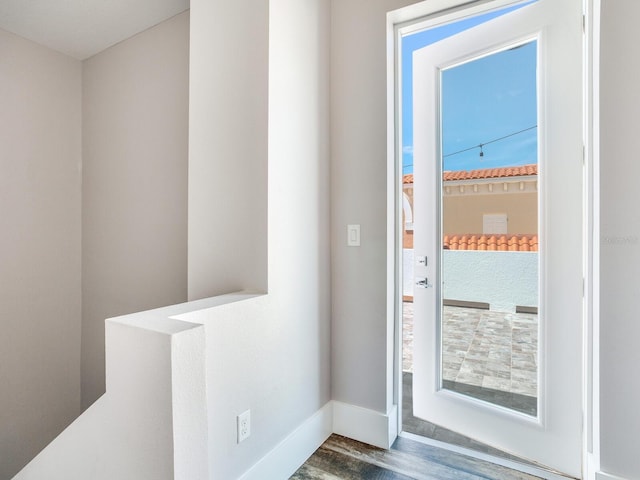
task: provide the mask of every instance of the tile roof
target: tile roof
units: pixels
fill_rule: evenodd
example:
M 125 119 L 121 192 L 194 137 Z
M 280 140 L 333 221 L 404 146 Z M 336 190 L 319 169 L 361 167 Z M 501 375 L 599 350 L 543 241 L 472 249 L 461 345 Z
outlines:
M 537 164 L 527 164 L 529 165 L 484 169 L 479 169 L 468 171 L 447 171 L 443 172 L 443 177 L 444 181 L 474 180 L 477 179 L 503 178 L 510 177 L 537 175 Z M 413 174 L 408 174 L 403 176 L 403 184 L 413 184 Z
M 443 241 L 443 248 L 451 250 L 477 250 L 500 251 L 518 251 L 522 252 L 531 251 L 538 251 L 538 236 L 534 234 L 452 234 L 450 235 L 445 235 Z

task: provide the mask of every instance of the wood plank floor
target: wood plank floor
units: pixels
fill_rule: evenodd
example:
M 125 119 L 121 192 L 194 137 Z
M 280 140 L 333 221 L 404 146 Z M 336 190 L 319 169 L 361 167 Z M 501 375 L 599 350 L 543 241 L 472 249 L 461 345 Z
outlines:
M 333 434 L 289 480 L 465 480 L 470 479 L 531 480 L 539 478 L 521 472 L 453 452 L 399 437 L 389 451 L 374 447 Z

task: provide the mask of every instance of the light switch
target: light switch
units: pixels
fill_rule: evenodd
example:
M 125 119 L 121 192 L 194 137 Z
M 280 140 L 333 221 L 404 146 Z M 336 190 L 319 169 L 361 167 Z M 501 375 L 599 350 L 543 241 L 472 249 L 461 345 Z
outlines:
M 360 225 L 348 225 L 347 228 L 348 241 L 347 244 L 349 246 L 360 246 Z

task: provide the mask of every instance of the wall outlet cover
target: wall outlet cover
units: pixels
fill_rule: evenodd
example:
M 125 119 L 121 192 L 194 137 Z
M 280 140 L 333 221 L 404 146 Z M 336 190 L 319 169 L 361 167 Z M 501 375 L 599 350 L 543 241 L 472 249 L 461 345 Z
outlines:
M 250 436 L 251 429 L 250 426 L 250 410 L 246 410 L 246 411 L 237 416 L 237 443 L 240 443 Z

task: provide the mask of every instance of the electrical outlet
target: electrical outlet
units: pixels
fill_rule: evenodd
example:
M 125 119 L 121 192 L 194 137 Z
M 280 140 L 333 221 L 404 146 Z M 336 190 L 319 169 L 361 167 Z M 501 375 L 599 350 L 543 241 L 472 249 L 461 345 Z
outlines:
M 237 416 L 237 444 L 243 441 L 250 436 L 251 431 L 250 420 L 250 410 L 246 410 L 246 411 Z

